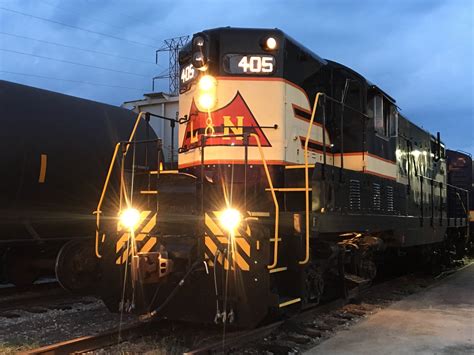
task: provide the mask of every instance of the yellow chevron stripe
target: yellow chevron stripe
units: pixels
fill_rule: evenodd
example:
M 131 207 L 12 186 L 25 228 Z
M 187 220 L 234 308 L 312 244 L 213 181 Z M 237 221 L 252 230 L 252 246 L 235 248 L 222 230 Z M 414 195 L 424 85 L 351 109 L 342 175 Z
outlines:
M 217 224 L 214 221 L 206 212 L 205 217 L 205 223 L 208 228 L 209 228 L 213 235 L 217 236 L 222 235 L 224 234 Z
M 149 252 L 157 242 L 157 238 L 155 237 L 150 237 L 148 241 L 144 244 L 140 251 L 140 252 L 145 253 Z
M 215 255 L 217 251 L 217 247 L 213 240 L 209 236 L 205 236 L 205 244 L 207 248 L 211 251 L 212 255 Z M 229 263 L 227 259 L 221 253 L 218 258 L 217 260 L 221 265 L 224 261 L 224 269 L 228 270 L 229 268 Z M 226 239 L 225 237 L 221 237 L 220 239 L 219 237 L 219 242 L 221 242 L 221 239 Z M 231 271 L 235 268 L 231 267 Z
M 250 269 L 249 265 L 237 251 L 236 251 L 232 254 L 234 255 L 234 259 L 236 262 L 239 268 L 244 271 L 249 271 Z
M 116 253 L 118 253 L 122 248 L 125 244 L 128 238 L 128 233 L 126 233 L 122 235 L 116 243 Z
M 239 246 L 244 252 L 249 258 L 250 256 L 250 244 L 245 238 L 241 237 L 239 237 L 234 238 L 234 239 Z
M 156 225 L 157 221 L 157 214 L 154 214 L 154 215 L 150 220 L 140 232 L 141 233 L 149 233 L 153 228 Z

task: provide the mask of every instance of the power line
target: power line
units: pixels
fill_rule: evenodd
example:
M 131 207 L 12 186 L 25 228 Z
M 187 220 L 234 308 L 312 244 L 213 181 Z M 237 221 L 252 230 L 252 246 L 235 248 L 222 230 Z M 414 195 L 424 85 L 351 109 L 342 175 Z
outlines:
M 142 92 L 147 90 L 138 88 L 122 86 L 111 85 L 99 83 L 69 79 L 62 78 L 58 78 L 47 76 L 33 74 L 27 73 L 14 72 L 12 71 L 0 70 L 0 73 L 4 73 L 9 74 L 25 76 L 47 79 L 62 81 L 77 83 L 90 85 L 97 86 L 103 86 L 105 87 L 116 88 L 134 90 Z
M 76 14 L 76 11 L 70 8 L 62 7 L 64 6 L 55 5 L 49 2 L 44 0 L 40 0 L 40 2 L 49 7 L 58 9 L 64 12 L 67 12 Z M 104 24 L 112 28 L 114 28 L 123 31 L 123 27 L 116 26 L 111 24 L 111 23 L 103 21 L 100 19 L 88 16 L 87 17 L 87 21 L 92 22 L 94 22 Z M 145 36 L 148 38 L 152 40 L 156 41 L 156 39 L 148 36 Z M 137 21 L 139 20 L 135 19 L 133 20 Z
M 75 29 L 84 31 L 90 33 L 123 41 L 127 42 L 132 44 L 139 45 L 151 48 L 156 48 L 156 46 L 136 41 L 130 40 L 112 35 L 83 28 L 58 21 L 49 19 L 42 17 L 33 15 L 19 11 L 10 9 L 8 8 L 0 7 L 0 9 L 6 11 L 14 13 L 33 18 L 49 22 L 67 27 Z
M 154 62 L 142 60 L 140 59 L 122 56 L 114 54 L 84 48 L 53 42 L 21 35 L 14 34 L 1 31 L 0 30 L 0 34 L 13 37 L 31 40 L 52 45 L 54 45 L 72 49 L 88 52 L 114 57 L 126 60 L 134 61 L 149 64 L 155 64 Z
M 65 60 L 49 57 L 35 54 L 22 52 L 8 49 L 0 48 L 0 51 L 8 52 L 13 53 L 30 56 L 55 61 L 71 64 L 103 70 L 108 71 L 125 74 L 136 76 L 140 77 L 149 78 L 149 76 L 131 72 L 107 68 L 76 62 Z

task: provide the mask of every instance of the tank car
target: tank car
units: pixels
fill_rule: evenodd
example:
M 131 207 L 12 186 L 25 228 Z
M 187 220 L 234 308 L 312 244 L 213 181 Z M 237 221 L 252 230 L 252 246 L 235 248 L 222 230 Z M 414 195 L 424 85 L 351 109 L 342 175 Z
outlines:
M 97 264 L 93 250 L 95 218 L 91 213 L 95 208 L 107 170 L 107 164 L 117 141 L 128 139 L 135 120 L 135 114 L 125 109 L 6 81 L 0 81 L 0 111 L 2 128 L 0 132 L 2 172 L 0 176 L 0 253 L 2 257 L 2 267 L 5 281 L 21 286 L 26 286 L 42 275 L 56 274 L 62 285 L 73 290 L 85 289 L 89 286 L 97 269 Z M 139 129 L 140 138 L 145 138 L 145 124 L 141 123 Z M 112 182 L 115 186 L 117 179 L 114 173 Z
M 370 284 L 377 274 L 377 259 L 384 250 L 408 250 L 431 257 L 448 242 L 446 236 L 449 228 L 457 228 L 459 238 L 465 237 L 468 215 L 448 216 L 445 148 L 440 138 L 422 129 L 400 114 L 395 99 L 348 67 L 320 57 L 280 30 L 269 29 L 218 28 L 196 33 L 180 53 L 179 144 L 178 170 L 155 170 L 132 183 L 124 178 L 129 203 L 116 204 L 100 216 L 108 218 L 109 225 L 98 220 L 96 242 L 102 280 L 101 297 L 112 311 L 136 312 L 147 318 L 156 316 L 196 322 L 232 324 L 239 327 L 252 327 L 269 318 L 292 312 L 319 302 L 322 297 L 350 294 L 351 290 Z

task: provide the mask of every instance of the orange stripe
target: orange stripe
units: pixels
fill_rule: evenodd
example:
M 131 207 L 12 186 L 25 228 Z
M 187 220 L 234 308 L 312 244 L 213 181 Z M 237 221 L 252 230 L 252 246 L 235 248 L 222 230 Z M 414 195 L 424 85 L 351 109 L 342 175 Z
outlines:
M 39 183 L 43 183 L 45 182 L 45 178 L 47 165 L 47 155 L 45 154 L 41 154 L 40 159 L 41 159 L 40 164 L 40 171 L 38 181 Z

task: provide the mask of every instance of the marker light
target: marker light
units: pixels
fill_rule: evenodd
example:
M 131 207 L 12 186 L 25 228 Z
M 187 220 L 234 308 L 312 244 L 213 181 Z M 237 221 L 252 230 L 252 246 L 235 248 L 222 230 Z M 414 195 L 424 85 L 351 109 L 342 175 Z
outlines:
M 271 50 L 273 50 L 277 48 L 277 43 L 276 39 L 272 37 L 268 37 L 265 42 L 265 45 L 266 49 Z
M 193 41 L 194 45 L 201 47 L 204 46 L 204 39 L 205 38 L 197 36 L 199 37 L 195 37 Z
M 131 208 L 129 208 L 122 212 L 120 216 L 120 223 L 127 228 L 131 230 L 135 228 L 138 224 L 140 220 L 140 213 L 137 209 Z
M 231 208 L 229 208 L 221 212 L 219 219 L 221 225 L 230 232 L 233 233 L 239 226 L 242 220 L 242 216 L 241 216 L 240 212 L 235 209 Z

